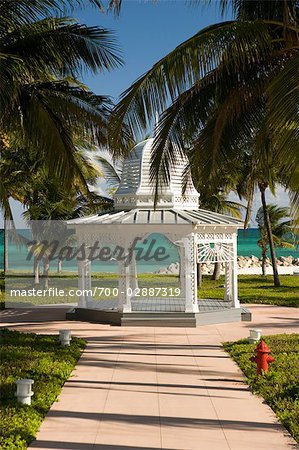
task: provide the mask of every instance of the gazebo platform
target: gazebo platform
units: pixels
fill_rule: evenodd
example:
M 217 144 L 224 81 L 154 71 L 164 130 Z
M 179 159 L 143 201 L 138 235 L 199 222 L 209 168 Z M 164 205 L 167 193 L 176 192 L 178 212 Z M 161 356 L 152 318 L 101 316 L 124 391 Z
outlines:
M 113 325 L 124 326 L 189 327 L 195 327 L 203 325 L 232 322 L 247 321 L 251 321 L 251 313 L 245 308 L 232 308 L 229 302 L 213 299 L 201 299 L 198 303 L 199 309 L 199 313 L 186 313 L 184 310 L 185 301 L 178 299 L 173 300 L 165 299 L 157 300 L 149 299 L 139 300 L 132 300 L 132 312 L 122 313 L 117 310 L 118 305 L 116 300 L 103 300 L 101 309 L 75 307 L 67 312 L 66 317 L 69 320 L 80 320 L 99 323 L 108 323 Z

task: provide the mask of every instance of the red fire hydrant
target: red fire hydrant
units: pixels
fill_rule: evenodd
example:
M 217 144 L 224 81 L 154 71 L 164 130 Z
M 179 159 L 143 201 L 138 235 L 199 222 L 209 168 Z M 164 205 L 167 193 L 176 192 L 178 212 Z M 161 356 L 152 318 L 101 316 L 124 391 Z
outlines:
M 269 355 L 270 351 L 270 350 L 267 345 L 262 339 L 255 349 L 256 354 L 257 355 L 250 358 L 251 361 L 256 363 L 257 365 L 257 375 L 258 375 L 263 371 L 264 373 L 268 373 L 268 364 L 274 361 L 273 357 Z

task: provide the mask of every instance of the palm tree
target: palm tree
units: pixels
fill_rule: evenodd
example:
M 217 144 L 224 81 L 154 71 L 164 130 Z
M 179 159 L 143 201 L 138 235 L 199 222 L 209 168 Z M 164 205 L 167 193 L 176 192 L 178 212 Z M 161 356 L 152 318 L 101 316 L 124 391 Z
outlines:
M 106 127 L 111 104 L 107 97 L 94 95 L 77 79 L 84 71 L 89 70 L 95 72 L 113 69 L 122 64 L 112 32 L 98 26 L 89 27 L 63 15 L 66 7 L 82 6 L 87 3 L 80 0 L 66 0 L 62 2 L 55 0 L 1 0 L 0 39 L 1 52 L 0 57 L 0 80 L 1 84 L 0 101 L 0 132 L 9 138 L 10 146 L 21 150 L 29 146 L 40 154 L 47 163 L 49 170 L 59 176 L 66 184 L 71 185 L 73 177 L 80 177 L 85 182 L 75 157 L 77 149 L 75 143 L 77 135 L 84 138 L 87 143 L 105 144 L 107 138 Z M 92 4 L 101 8 L 101 2 L 97 0 L 88 0 Z
M 88 27 L 64 15 L 72 9 L 85 6 L 87 2 L 104 11 L 104 4 L 99 0 L 66 0 L 62 2 L 57 0 L 1 0 L 0 37 L 0 79 L 1 83 L 0 102 L 0 149 L 2 154 L 3 143 L 12 150 L 15 157 L 24 161 L 22 153 L 29 147 L 46 162 L 51 176 L 57 176 L 69 187 L 75 178 L 81 180 L 81 184 L 85 184 L 85 178 L 78 164 L 76 140 L 79 136 L 85 140 L 85 144 L 106 143 L 106 126 L 111 105 L 108 97 L 95 95 L 76 79 L 85 69 L 96 71 L 110 70 L 122 63 L 113 36 L 108 30 L 98 27 Z M 23 195 L 19 171 L 13 172 L 5 165 L 12 163 L 12 159 L 6 159 L 1 166 L 0 205 L 4 211 L 5 227 L 9 223 L 13 224 L 9 201 L 10 196 L 22 201 Z M 5 230 L 5 269 L 7 269 L 7 230 Z M 118 1 L 110 1 L 108 7 L 117 11 Z M 34 170 L 34 159 L 31 166 L 25 164 L 29 172 Z M 8 169 L 10 178 L 5 178 Z
M 214 131 L 210 145 L 214 158 L 221 150 L 231 156 L 236 146 L 223 148 L 223 139 L 235 144 L 240 134 L 249 134 L 253 124 L 259 123 L 261 110 L 266 103 L 267 109 L 267 123 L 274 135 L 281 157 L 285 156 L 289 168 L 294 169 L 292 155 L 298 160 L 298 155 L 294 155 L 294 145 L 297 141 L 298 133 L 297 127 L 285 127 L 286 123 L 295 122 L 298 112 L 298 8 L 296 0 L 281 1 L 277 0 L 265 1 L 257 0 L 252 8 L 252 2 L 245 0 L 221 0 L 219 4 L 222 12 L 231 6 L 235 20 L 225 21 L 205 28 L 183 43 L 159 61 L 130 87 L 125 91 L 121 100 L 115 110 L 111 130 L 113 149 L 120 151 L 125 145 L 120 127 L 125 124 L 136 133 L 148 127 L 157 112 L 163 113 L 157 131 L 156 142 L 157 158 L 154 174 L 159 170 L 165 175 L 163 164 L 167 162 L 167 155 L 172 149 L 169 143 L 174 142 L 182 148 L 186 145 L 188 135 L 191 148 L 195 148 L 201 141 L 197 142 L 198 134 L 204 124 Z M 227 136 L 226 132 L 234 122 L 234 133 Z
M 299 92 L 298 87 L 298 9 L 296 0 L 284 1 L 273 0 L 266 2 L 258 0 L 253 4 L 246 0 L 223 0 L 219 3 L 223 11 L 231 4 L 235 19 L 207 27 L 182 44 L 157 63 L 128 89 L 115 109 L 111 126 L 111 145 L 115 152 L 124 152 L 126 147 L 120 127 L 126 125 L 134 134 L 147 127 L 157 111 L 162 114 L 155 130 L 154 154 L 152 160 L 151 175 L 156 184 L 156 194 L 169 175 L 169 166 L 180 152 L 174 151 L 174 146 L 188 154 L 193 174 L 199 172 L 208 182 L 224 165 L 234 176 L 240 168 L 240 162 L 250 144 L 254 144 L 255 166 L 266 168 L 269 152 L 275 160 L 276 167 L 287 186 L 293 189 L 294 207 L 299 205 L 298 168 L 298 115 Z M 265 190 L 273 184 L 268 169 L 266 175 L 255 179 L 260 190 L 268 230 L 275 285 L 279 287 L 279 278 L 275 264 L 274 249 L 265 201 Z
M 19 201 L 28 210 L 23 214 L 33 227 L 39 220 L 46 225 L 50 221 L 60 221 L 75 218 L 85 214 L 93 213 L 99 210 L 111 207 L 111 200 L 97 194 L 93 187 L 102 173 L 97 165 L 87 158 L 82 150 L 78 151 L 75 157 L 85 180 L 83 184 L 81 178 L 74 178 L 72 186 L 67 191 L 59 177 L 50 176 L 47 166 L 41 156 L 27 149 L 22 151 L 8 147 L 2 149 L 0 161 L 0 198 L 5 211 L 12 219 L 12 214 L 8 202 L 12 198 Z M 39 282 L 39 262 L 38 251 L 34 258 L 34 265 L 35 283 Z M 44 271 L 47 281 L 48 263 L 47 258 L 44 258 Z M 38 229 L 33 231 L 38 239 L 39 226 Z M 62 263 L 58 261 L 58 271 Z M 88 184 L 88 190 L 84 187 Z
M 28 185 L 28 188 L 24 195 L 23 204 L 27 209 L 24 216 L 29 222 L 32 227 L 33 238 L 38 241 L 43 240 L 46 235 L 48 240 L 56 240 L 59 235 L 59 245 L 57 253 L 61 247 L 69 244 L 72 240 L 72 237 L 65 228 L 65 220 L 76 218 L 86 214 L 94 213 L 111 207 L 111 200 L 105 197 L 97 195 L 96 192 L 88 192 L 88 194 L 80 191 L 80 184 L 74 183 L 71 189 L 66 192 L 59 180 L 48 176 L 47 171 L 40 169 Z M 100 175 L 102 175 L 98 168 L 89 162 L 81 154 L 82 158 L 81 165 L 83 165 L 82 172 L 85 173 L 86 179 L 89 185 L 94 184 Z M 46 289 L 48 286 L 49 278 L 48 280 L 50 261 L 49 254 L 42 251 L 44 272 L 43 275 Z M 34 259 L 34 264 L 35 280 L 38 280 L 38 275 L 40 258 L 39 249 L 37 249 L 37 253 Z M 62 268 L 62 259 L 58 258 L 57 272 L 60 273 Z
M 259 129 L 252 130 L 252 139 L 245 144 L 243 150 L 239 152 L 235 159 L 236 177 L 237 184 L 236 189 L 241 198 L 246 198 L 248 203 L 245 221 L 245 228 L 249 221 L 252 210 L 252 204 L 255 193 L 259 191 L 263 210 L 265 227 L 266 227 L 272 263 L 274 286 L 279 287 L 280 283 L 275 252 L 275 243 L 274 239 L 266 201 L 266 192 L 268 188 L 275 197 L 276 187 L 278 183 L 288 189 L 291 200 L 297 198 L 299 192 L 296 183 L 292 182 L 279 158 L 277 154 L 277 148 L 271 139 L 271 136 L 266 131 L 262 123 Z M 222 167 L 224 171 L 226 163 L 224 161 Z M 294 208 L 293 216 L 296 216 L 296 208 Z
M 22 183 L 20 175 L 20 166 L 16 167 L 15 160 L 16 154 L 11 150 L 7 136 L 2 134 L 0 137 L 0 206 L 3 212 L 4 226 L 4 237 L 3 241 L 4 245 L 4 275 L 8 270 L 8 259 L 9 233 L 16 243 L 19 244 L 19 240 L 17 235 L 14 231 L 14 226 L 13 215 L 9 200 L 13 198 L 20 200 L 22 199 Z M 5 154 L 10 155 L 6 160 Z
M 280 207 L 274 204 L 267 205 L 267 210 L 271 226 L 273 237 L 275 247 L 294 248 L 294 246 L 290 239 L 287 238 L 287 234 L 291 233 L 293 229 L 292 222 L 291 220 L 283 221 L 283 219 L 289 216 L 290 212 L 289 208 L 285 207 Z M 262 250 L 262 272 L 265 277 L 266 271 L 267 247 L 269 244 L 267 229 L 265 225 L 264 215 L 264 211 L 263 207 L 260 207 L 257 213 L 256 218 L 260 233 L 260 238 L 258 244 Z

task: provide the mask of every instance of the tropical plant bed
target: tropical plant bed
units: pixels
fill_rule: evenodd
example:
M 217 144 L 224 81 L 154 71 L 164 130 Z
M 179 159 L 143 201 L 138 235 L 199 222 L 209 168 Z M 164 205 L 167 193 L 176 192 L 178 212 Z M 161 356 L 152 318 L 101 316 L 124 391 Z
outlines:
M 224 348 L 237 363 L 245 374 L 247 382 L 255 393 L 262 396 L 266 402 L 274 411 L 281 422 L 291 434 L 298 443 L 299 441 L 299 334 L 281 334 L 270 336 L 263 336 L 264 341 L 267 343 L 275 360 L 270 366 L 268 374 L 256 377 L 256 365 L 250 361 L 250 357 L 254 354 L 255 344 L 249 344 L 247 339 L 224 344 Z
M 73 337 L 69 347 L 61 346 L 57 336 L 41 335 L 22 333 L 1 328 L 1 345 L 0 358 L 1 364 L 1 428 L 0 447 L 4 450 L 21 450 L 26 449 L 28 444 L 34 439 L 44 417 L 59 394 L 64 383 L 68 379 L 78 360 L 85 346 L 85 340 Z M 30 378 L 34 380 L 32 402 L 30 406 L 18 404 L 15 397 L 16 386 L 15 381 L 21 378 Z

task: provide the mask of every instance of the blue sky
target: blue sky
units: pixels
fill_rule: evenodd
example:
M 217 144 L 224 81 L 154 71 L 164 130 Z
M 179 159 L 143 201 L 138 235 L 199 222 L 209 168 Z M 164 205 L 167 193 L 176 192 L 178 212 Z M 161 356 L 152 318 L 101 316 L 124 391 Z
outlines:
M 101 26 L 115 31 L 125 63 L 123 67 L 108 73 L 93 76 L 88 74 L 83 80 L 95 93 L 110 95 L 117 101 L 119 95 L 156 62 L 181 43 L 201 29 L 211 24 L 222 20 L 218 11 L 216 2 L 209 7 L 188 6 L 184 0 L 151 2 L 132 0 L 124 0 L 120 16 L 116 18 L 113 14 L 105 15 L 97 12 L 95 8 L 90 7 L 80 11 L 76 11 L 75 16 L 78 20 L 90 26 L 95 25 Z
M 176 0 L 172 1 L 162 0 L 156 2 L 132 0 L 124 0 L 120 16 L 116 18 L 113 14 L 105 15 L 94 8 L 87 7 L 79 11 L 75 11 L 72 15 L 82 23 L 92 26 L 98 25 L 114 31 L 121 49 L 125 65 L 118 69 L 108 73 L 102 73 L 95 75 L 85 74 L 82 81 L 89 86 L 92 91 L 98 94 L 109 95 L 116 101 L 121 93 L 156 62 L 181 43 L 201 29 L 211 24 L 230 19 L 229 15 L 222 19 L 218 10 L 218 0 L 212 0 L 210 7 L 186 5 L 185 0 Z M 23 226 L 23 221 L 21 217 L 23 210 L 19 204 L 12 202 L 15 219 L 17 226 Z M 287 195 L 279 188 L 276 200 L 268 193 L 268 201 L 288 204 Z M 260 203 L 258 198 L 255 199 L 255 212 Z

